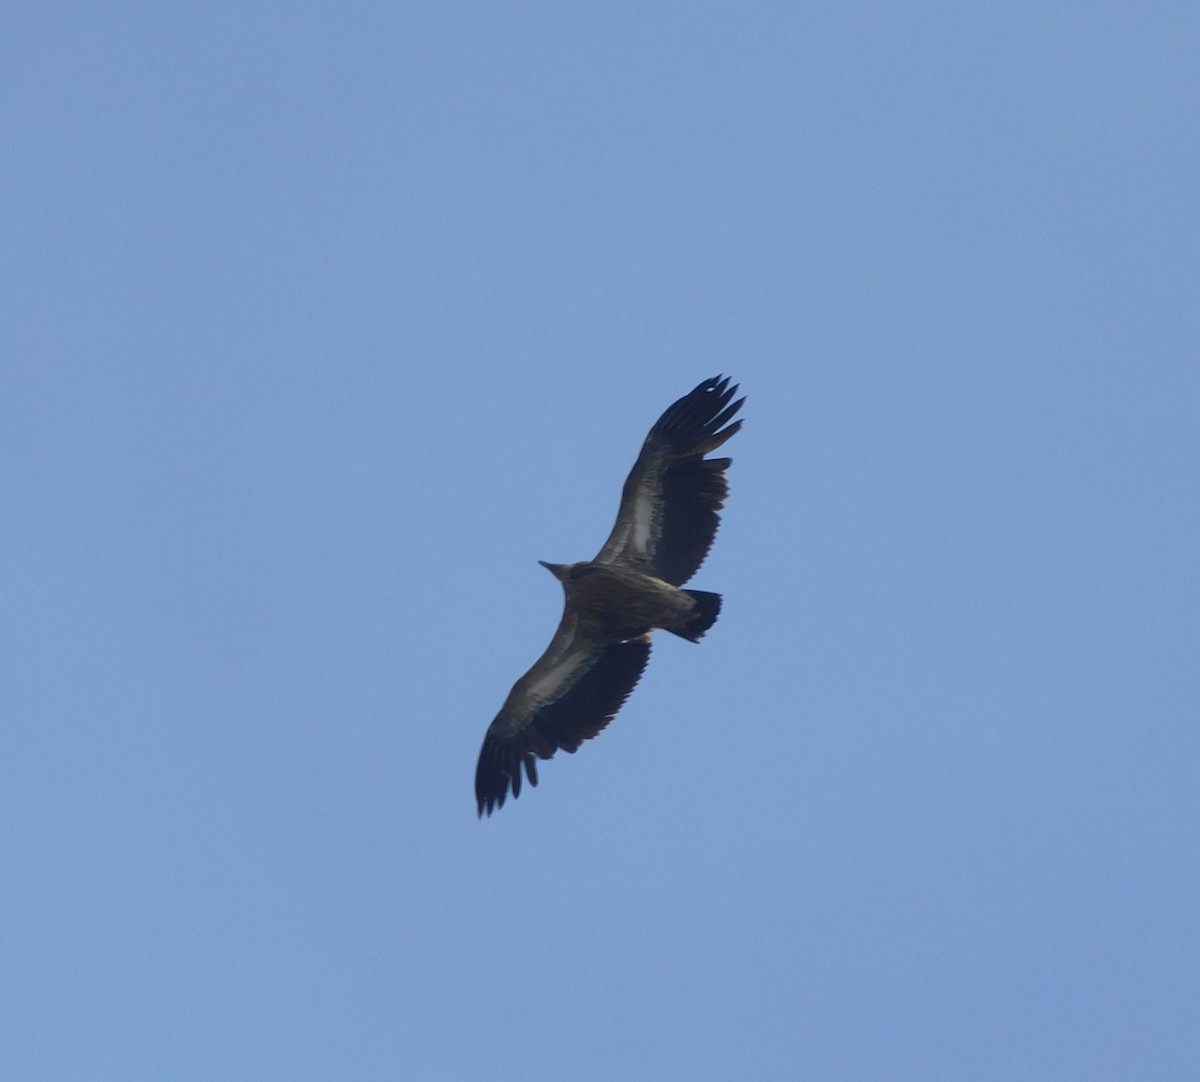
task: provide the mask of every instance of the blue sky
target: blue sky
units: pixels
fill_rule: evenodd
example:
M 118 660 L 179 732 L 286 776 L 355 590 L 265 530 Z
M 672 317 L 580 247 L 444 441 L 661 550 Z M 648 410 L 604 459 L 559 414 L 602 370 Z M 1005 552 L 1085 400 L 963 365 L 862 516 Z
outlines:
M 1 16 L 0 99 L 6 150 L 0 181 L 0 495 L 2 744 L 0 748 L 0 1076 L 51 1079 L 1191 1079 L 1200 1074 L 1200 726 L 1198 526 L 1200 18 L 1194 5 L 369 4 L 16 6 Z M 535 561 L 589 558 L 609 531 L 622 481 L 650 424 L 673 399 L 720 371 L 748 395 L 723 531 L 694 585 L 724 593 L 723 617 L 701 646 L 662 636 L 645 678 L 613 726 L 578 753 L 543 765 L 541 786 L 479 823 L 471 786 L 482 731 L 557 623 L 561 590 Z

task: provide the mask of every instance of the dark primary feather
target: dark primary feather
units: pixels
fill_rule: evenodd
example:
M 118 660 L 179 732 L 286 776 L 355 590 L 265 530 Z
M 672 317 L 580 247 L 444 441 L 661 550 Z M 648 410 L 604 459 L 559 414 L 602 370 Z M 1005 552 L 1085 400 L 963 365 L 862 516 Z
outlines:
M 745 399 L 730 403 L 738 388 L 720 375 L 705 381 L 667 409 L 652 428 L 623 488 L 621 504 L 613 531 L 595 559 L 600 563 L 623 563 L 679 586 L 691 578 L 707 556 L 719 525 L 719 512 L 729 491 L 725 473 L 731 458 L 704 459 L 704 455 L 718 448 L 741 428 L 741 420 L 730 423 Z
M 478 762 L 475 785 L 479 816 L 489 814 L 504 804 L 510 790 L 515 799 L 521 792 L 523 766 L 531 786 L 538 785 L 536 758 L 550 759 L 559 748 L 573 754 L 585 740 L 592 738 L 608 725 L 637 683 L 647 663 L 651 647 L 649 637 L 605 644 L 585 642 L 573 635 L 571 644 L 556 653 L 563 627 L 549 649 L 517 685 L 488 730 Z

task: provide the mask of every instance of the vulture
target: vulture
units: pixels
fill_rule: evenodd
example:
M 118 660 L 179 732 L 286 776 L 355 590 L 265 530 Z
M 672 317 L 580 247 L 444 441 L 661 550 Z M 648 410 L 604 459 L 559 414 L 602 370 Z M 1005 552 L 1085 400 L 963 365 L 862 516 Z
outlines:
M 486 732 L 476 770 L 475 791 L 480 819 L 520 795 L 524 775 L 532 787 L 538 784 L 537 759 L 550 759 L 559 748 L 571 754 L 608 725 L 638 682 L 650 656 L 652 630 L 661 629 L 696 643 L 716 621 L 722 603 L 719 593 L 682 589 L 702 564 L 712 544 L 728 489 L 725 473 L 731 458 L 705 458 L 739 431 L 743 421 L 733 419 L 745 400 L 731 401 L 739 388 L 719 376 L 706 380 L 668 408 L 651 429 L 624 486 L 614 528 L 593 560 L 569 564 L 542 563 L 562 584 L 565 595 L 563 616 L 548 647 L 531 668 L 518 680 Z

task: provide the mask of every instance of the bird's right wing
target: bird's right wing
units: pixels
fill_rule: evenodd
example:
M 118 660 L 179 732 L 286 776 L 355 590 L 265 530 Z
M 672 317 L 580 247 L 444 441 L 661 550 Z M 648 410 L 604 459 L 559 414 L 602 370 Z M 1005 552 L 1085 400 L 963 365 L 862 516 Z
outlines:
M 581 630 L 576 614 L 567 610 L 549 647 L 528 672 L 518 680 L 486 733 L 477 767 L 475 785 L 479 816 L 503 806 L 510 790 L 514 799 L 521 793 L 523 767 L 531 785 L 538 785 L 536 758 L 550 759 L 559 748 L 571 753 L 607 726 L 637 683 L 647 663 L 651 647 L 648 636 L 617 642 L 603 642 Z

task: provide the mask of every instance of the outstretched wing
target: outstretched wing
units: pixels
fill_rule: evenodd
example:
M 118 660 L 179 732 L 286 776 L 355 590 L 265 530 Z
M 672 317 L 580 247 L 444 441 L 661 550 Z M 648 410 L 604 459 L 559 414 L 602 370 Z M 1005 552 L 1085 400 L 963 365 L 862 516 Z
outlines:
M 705 381 L 666 410 L 651 430 L 624 485 L 620 508 L 613 530 L 597 556 L 595 562 L 624 564 L 678 586 L 688 581 L 704 561 L 719 526 L 719 513 L 728 491 L 725 473 L 731 458 L 706 459 L 702 456 L 718 448 L 740 429 L 742 420 L 728 424 L 744 402 L 744 398 L 729 404 L 738 388 L 719 376 Z
M 479 817 L 503 806 L 510 790 L 514 799 L 521 794 L 523 766 L 531 786 L 538 785 L 536 758 L 550 759 L 560 747 L 570 753 L 607 726 L 636 685 L 648 661 L 651 645 L 648 636 L 616 642 L 598 640 L 581 630 L 577 616 L 568 608 L 549 647 L 531 669 L 517 682 L 486 733 L 477 767 L 475 785 Z

